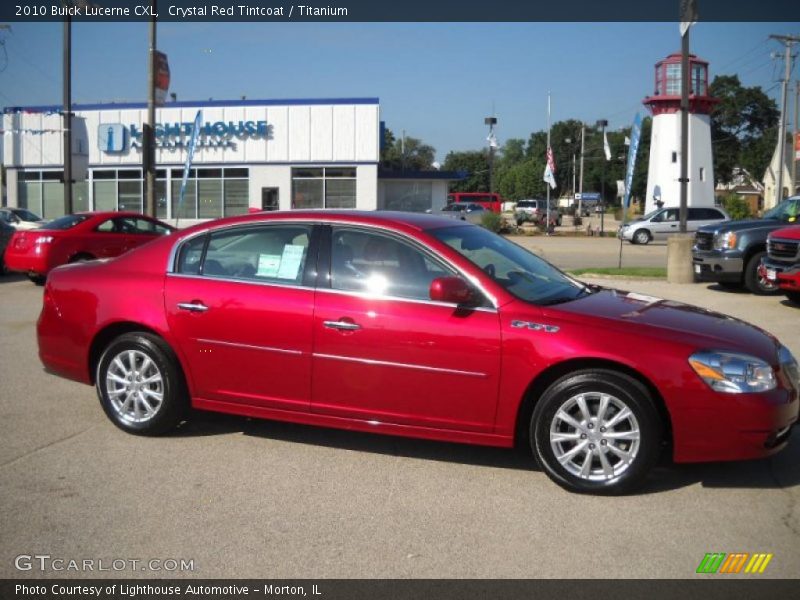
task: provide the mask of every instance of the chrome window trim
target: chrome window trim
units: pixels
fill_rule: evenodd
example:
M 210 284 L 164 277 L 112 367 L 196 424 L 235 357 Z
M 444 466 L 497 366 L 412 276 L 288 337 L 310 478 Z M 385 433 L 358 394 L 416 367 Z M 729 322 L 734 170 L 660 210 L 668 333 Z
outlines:
M 238 348 L 257 350 L 291 355 L 302 356 L 305 352 L 298 350 L 286 349 L 267 346 L 253 345 L 235 342 L 231 342 L 201 338 L 196 338 L 195 342 Z
M 467 376 L 481 378 L 487 378 L 489 374 L 480 372 L 466 371 L 422 365 L 370 359 L 320 353 L 313 353 L 312 357 L 349 362 L 353 362 L 376 366 L 387 366 L 432 372 Z
M 230 283 L 251 284 L 262 286 L 275 287 L 287 289 L 300 289 L 314 291 L 316 288 L 310 286 L 285 284 L 267 281 L 261 281 L 253 279 L 221 277 L 195 274 L 188 274 L 173 272 L 169 272 L 165 275 L 172 277 L 191 279 L 195 279 L 205 281 L 214 281 Z
M 403 302 L 444 307 L 456 310 L 461 309 L 461 310 L 493 313 L 498 313 L 497 308 L 480 306 L 475 307 L 437 301 L 395 296 L 375 295 L 368 292 L 363 292 L 347 290 L 341 290 L 330 288 L 315 288 L 317 292 L 349 296 L 360 298 L 366 300 L 374 300 L 380 302 L 386 301 L 389 302 Z
M 213 279 L 219 281 L 227 281 L 284 287 L 314 289 L 321 291 L 334 291 L 330 288 L 312 288 L 308 286 L 275 284 L 251 280 L 218 278 L 199 275 L 191 275 L 179 273 L 175 270 L 177 257 L 182 246 L 198 236 L 211 235 L 217 231 L 227 229 L 231 230 L 263 226 L 273 226 L 282 224 L 291 225 L 327 226 L 331 227 L 342 226 L 371 230 L 376 230 L 396 236 L 409 243 L 437 261 L 443 263 L 477 288 L 484 297 L 491 303 L 492 307 L 469 307 L 469 310 L 482 310 L 492 312 L 497 312 L 499 303 L 496 297 L 487 291 L 481 282 L 445 257 L 435 253 L 403 232 L 378 224 L 366 224 L 356 221 L 342 220 L 330 221 L 323 218 L 310 218 L 304 218 L 259 220 L 254 223 L 242 223 L 234 225 L 223 224 L 204 229 L 176 241 L 173 245 L 168 256 L 166 268 L 166 274 L 171 275 L 203 279 Z M 459 305 L 414 299 L 385 296 L 378 297 L 370 296 L 370 298 L 408 301 L 458 307 Z M 357 292 L 348 292 L 344 290 L 335 290 L 338 292 L 358 294 Z

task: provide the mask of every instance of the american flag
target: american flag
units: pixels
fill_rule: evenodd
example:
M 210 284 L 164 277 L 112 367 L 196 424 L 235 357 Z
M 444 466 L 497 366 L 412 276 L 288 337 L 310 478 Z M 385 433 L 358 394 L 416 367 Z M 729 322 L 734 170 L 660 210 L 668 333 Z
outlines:
M 552 148 L 548 146 L 547 153 L 546 165 L 544 173 L 543 180 L 550 185 L 552 189 L 557 188 L 554 173 L 555 175 L 556 168 Z

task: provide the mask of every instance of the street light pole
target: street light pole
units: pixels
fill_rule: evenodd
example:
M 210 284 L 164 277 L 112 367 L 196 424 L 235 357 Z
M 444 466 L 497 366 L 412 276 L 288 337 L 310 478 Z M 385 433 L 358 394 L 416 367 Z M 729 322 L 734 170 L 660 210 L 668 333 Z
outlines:
M 156 41 L 156 20 L 154 15 L 150 20 L 149 35 L 148 78 L 148 94 L 147 123 L 144 129 L 145 135 L 145 142 L 143 154 L 143 169 L 145 177 L 145 213 L 155 218 L 157 212 L 155 198 L 155 182 L 156 178 L 155 159 L 155 67 Z M 156 15 L 156 0 L 151 0 L 152 14 Z
M 493 168 L 494 154 L 496 143 L 493 130 L 495 125 L 497 124 L 497 118 L 493 116 L 485 118 L 485 124 L 489 126 L 489 137 L 488 135 L 489 149 L 489 192 L 494 194 L 494 177 Z
M 72 117 L 71 94 L 71 17 L 68 13 L 63 22 L 63 106 L 62 119 L 64 167 L 63 173 L 64 189 L 64 208 L 65 214 L 73 213 L 72 160 Z
M 600 200 L 601 206 L 601 214 L 600 235 L 604 236 L 604 225 L 605 203 L 605 183 L 606 161 L 604 156 L 602 161 L 601 172 L 601 196 Z M 602 119 L 597 121 L 596 126 L 601 128 L 601 143 L 605 143 L 605 129 L 608 124 L 608 120 Z
M 583 191 L 584 169 L 584 160 L 585 138 L 585 124 L 582 123 L 581 128 L 581 138 L 580 161 L 580 166 L 579 189 L 580 198 L 578 202 L 578 209 L 579 215 L 582 215 L 582 203 Z

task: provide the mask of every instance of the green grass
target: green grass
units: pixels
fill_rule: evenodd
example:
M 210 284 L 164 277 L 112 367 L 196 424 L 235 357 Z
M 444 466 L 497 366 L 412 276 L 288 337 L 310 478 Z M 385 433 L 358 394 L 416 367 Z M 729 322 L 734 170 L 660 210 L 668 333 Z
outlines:
M 612 267 L 608 268 L 586 268 L 570 270 L 568 272 L 573 275 L 578 276 L 588 274 L 596 275 L 619 276 L 657 278 L 666 278 L 667 274 L 666 268 L 658 267 L 625 267 L 621 268 Z

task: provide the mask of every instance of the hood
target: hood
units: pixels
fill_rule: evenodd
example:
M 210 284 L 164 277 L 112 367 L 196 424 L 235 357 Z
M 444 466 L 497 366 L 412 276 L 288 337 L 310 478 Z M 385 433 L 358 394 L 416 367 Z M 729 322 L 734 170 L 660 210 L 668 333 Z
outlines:
M 769 238 L 774 239 L 778 238 L 790 240 L 800 240 L 800 225 L 796 225 L 794 226 L 784 227 L 771 232 Z
M 777 350 L 779 343 L 772 335 L 757 327 L 736 318 L 679 302 L 619 290 L 599 288 L 597 292 L 574 301 L 554 307 L 563 312 L 568 312 L 609 321 L 615 325 L 622 326 L 630 333 L 631 327 L 642 326 L 643 332 L 651 337 L 662 335 L 673 341 L 695 346 L 701 349 L 737 351 L 755 356 L 772 364 L 777 363 Z
M 718 224 L 708 225 L 699 228 L 698 231 L 713 233 L 723 233 L 735 231 L 764 229 L 769 230 L 785 227 L 787 223 L 774 219 L 749 219 L 745 220 L 726 221 Z

